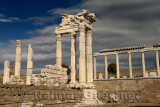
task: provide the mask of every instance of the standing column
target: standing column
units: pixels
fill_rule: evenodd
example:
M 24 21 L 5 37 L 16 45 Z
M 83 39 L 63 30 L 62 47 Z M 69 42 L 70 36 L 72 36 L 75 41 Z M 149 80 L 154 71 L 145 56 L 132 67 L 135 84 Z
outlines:
M 79 28 L 80 33 L 79 38 L 79 82 L 82 83 L 86 83 L 86 71 L 85 56 L 85 26 L 83 25 L 82 24 Z
M 57 34 L 56 37 L 57 42 L 56 47 L 56 64 L 60 66 L 62 65 L 62 45 L 61 47 L 62 35 L 61 34 Z
M 120 78 L 119 67 L 119 54 L 117 52 L 116 57 L 116 66 L 117 74 L 117 78 Z
M 4 63 L 4 73 L 3 80 L 3 84 L 7 84 L 8 81 L 9 83 L 10 70 L 9 66 L 10 68 L 10 63 L 7 59 Z
M 75 80 L 77 79 L 75 79 L 76 73 L 76 32 L 72 32 L 71 35 L 71 83 L 75 84 Z
M 133 77 L 132 72 L 132 62 L 131 57 L 131 53 L 129 51 L 128 55 L 129 59 L 129 70 L 130 78 L 132 78 Z
M 142 63 L 143 73 L 143 77 L 148 77 L 146 76 L 145 67 L 145 63 L 144 52 L 140 53 L 142 54 Z
M 96 74 L 96 56 L 94 56 L 94 80 L 96 80 L 97 79 Z
M 92 30 L 91 29 L 87 30 L 86 38 L 87 36 L 86 41 L 87 39 L 86 44 L 87 52 L 86 50 L 87 60 L 87 82 L 89 83 L 93 82 L 93 69 L 92 56 Z
M 159 53 L 157 49 L 156 52 L 156 62 L 157 72 L 157 76 L 160 77 L 160 76 L 159 63 Z
M 16 55 L 15 68 L 15 76 L 21 77 L 20 76 L 21 62 L 21 48 L 22 44 L 21 40 L 17 40 L 16 43 Z
M 105 55 L 105 79 L 108 79 L 108 66 L 107 59 L 107 55 Z
M 33 50 L 31 46 L 31 44 L 29 44 L 28 47 L 28 55 L 27 68 L 27 74 L 26 85 L 31 85 L 31 79 L 33 67 L 33 63 L 32 59 L 33 55 Z

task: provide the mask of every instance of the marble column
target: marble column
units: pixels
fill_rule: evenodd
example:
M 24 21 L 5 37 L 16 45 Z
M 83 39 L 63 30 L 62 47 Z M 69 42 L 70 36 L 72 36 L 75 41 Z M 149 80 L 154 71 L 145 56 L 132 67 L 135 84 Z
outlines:
M 8 60 L 4 62 L 4 73 L 3 80 L 3 84 L 7 84 L 8 81 L 9 83 L 10 71 L 10 67 L 9 69 L 10 65 L 10 62 Z
M 28 55 L 27 68 L 27 74 L 26 85 L 31 85 L 31 79 L 33 67 L 33 60 L 32 62 L 33 54 L 33 50 L 31 46 L 31 44 L 29 44 L 28 47 Z
M 56 64 L 59 66 L 63 65 L 62 64 L 62 45 L 61 47 L 62 43 L 61 45 L 62 37 L 62 35 L 60 34 L 56 34 L 56 38 L 57 42 L 56 47 Z
M 148 77 L 146 76 L 145 65 L 145 61 L 144 52 L 140 53 L 142 54 L 142 65 L 143 73 L 143 77 Z
M 94 79 L 97 79 L 96 74 L 96 56 L 94 56 Z
M 119 65 L 119 54 L 117 52 L 116 57 L 116 69 L 117 73 L 116 71 L 117 75 L 117 78 L 120 78 Z
M 107 59 L 107 55 L 103 56 L 105 57 L 105 79 L 108 79 L 108 66 Z
M 129 51 L 128 55 L 129 61 L 129 73 L 131 79 L 133 77 L 132 70 L 132 64 L 131 53 Z
M 160 77 L 160 76 L 159 63 L 159 51 L 158 50 L 154 51 L 156 52 L 156 62 L 157 72 L 157 76 Z
M 16 43 L 16 54 L 15 67 L 15 76 L 16 76 L 20 77 L 21 63 L 21 48 L 22 44 L 21 40 L 17 40 Z
M 87 63 L 87 83 L 92 83 L 93 81 L 93 68 L 92 55 L 92 30 L 88 29 L 90 30 L 87 30 L 86 38 L 87 36 L 86 41 L 86 45 L 87 51 L 86 49 Z
M 82 83 L 86 83 L 86 70 L 85 55 L 85 26 L 83 25 L 82 24 L 79 28 L 80 33 L 79 38 L 79 82 Z
M 72 32 L 71 35 L 71 83 L 75 84 L 76 78 L 76 32 Z

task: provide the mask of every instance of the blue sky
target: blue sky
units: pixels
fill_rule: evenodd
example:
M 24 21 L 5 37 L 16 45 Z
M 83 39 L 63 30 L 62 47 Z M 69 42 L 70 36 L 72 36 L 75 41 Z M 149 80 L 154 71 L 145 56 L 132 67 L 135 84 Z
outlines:
M 0 60 L 0 73 L 4 72 L 3 71 L 3 62 L 8 59 L 11 63 L 12 66 L 15 62 L 16 46 L 16 40 L 22 40 L 22 72 L 26 72 L 27 52 L 28 44 L 32 44 L 33 49 L 34 53 L 33 59 L 34 63 L 34 69 L 33 73 L 39 73 L 44 66 L 50 64 L 54 65 L 56 61 L 56 39 L 54 34 L 54 30 L 61 22 L 61 13 L 72 14 L 76 14 L 82 11 L 82 9 L 86 9 L 90 12 L 94 12 L 97 17 L 98 21 L 94 23 L 93 30 L 93 53 L 98 51 L 102 49 L 107 49 L 123 47 L 131 46 L 144 45 L 151 46 L 154 44 L 160 43 L 160 0 L 96 0 L 0 0 Z M 63 63 L 70 65 L 70 35 L 64 35 L 62 39 Z M 153 66 L 155 62 L 155 52 L 150 52 L 146 53 L 145 52 L 146 64 L 147 67 Z M 141 67 L 141 58 L 140 53 L 132 54 L 133 64 L 133 68 Z M 128 68 L 128 55 L 120 55 L 120 69 Z M 104 70 L 104 57 L 97 57 L 97 71 L 101 71 Z M 115 56 L 108 56 L 108 63 L 115 62 Z M 78 50 L 78 43 L 77 48 Z

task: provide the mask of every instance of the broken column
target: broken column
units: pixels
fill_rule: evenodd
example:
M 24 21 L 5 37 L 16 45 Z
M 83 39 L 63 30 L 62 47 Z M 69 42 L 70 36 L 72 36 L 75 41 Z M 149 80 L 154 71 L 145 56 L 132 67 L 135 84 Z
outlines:
M 75 84 L 76 78 L 75 79 L 76 75 L 76 32 L 72 32 L 71 35 L 71 83 Z
M 86 83 L 86 71 L 85 56 L 85 25 L 81 25 L 79 28 L 80 33 L 79 38 L 79 82 L 82 83 Z
M 4 63 L 4 73 L 3 80 L 3 84 L 7 84 L 8 81 L 9 83 L 10 70 L 9 65 L 10 67 L 10 63 L 7 59 Z
M 31 44 L 29 44 L 28 47 L 28 55 L 27 68 L 27 74 L 26 85 L 31 85 L 31 78 L 33 67 L 33 63 L 32 59 L 33 55 L 33 50 L 31 46 Z
M 17 40 L 16 43 L 16 54 L 15 67 L 15 76 L 16 76 L 20 77 L 21 63 L 21 48 L 22 44 L 21 40 Z
M 93 81 L 93 69 L 92 56 L 92 32 L 89 28 L 89 30 L 87 30 L 86 38 L 87 36 L 86 41 L 87 39 L 86 43 L 86 47 L 87 51 L 86 50 L 87 60 L 87 83 L 92 83 Z
M 62 35 L 60 34 L 56 34 L 57 45 L 55 46 L 57 46 L 56 49 L 56 64 L 59 66 L 63 65 L 62 64 L 62 46 L 61 48 Z

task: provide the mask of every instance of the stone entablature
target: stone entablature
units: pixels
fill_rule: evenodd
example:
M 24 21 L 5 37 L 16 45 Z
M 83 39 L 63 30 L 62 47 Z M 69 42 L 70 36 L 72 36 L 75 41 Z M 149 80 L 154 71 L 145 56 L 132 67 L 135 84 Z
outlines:
M 61 22 L 60 27 L 56 27 L 55 33 L 58 34 L 68 34 L 66 33 L 76 32 L 80 31 L 82 26 L 86 27 L 84 28 L 92 29 L 92 23 L 96 21 L 97 20 L 95 15 L 93 14 L 95 13 L 90 13 L 86 10 L 82 9 L 84 10 L 80 13 L 76 15 L 74 15 L 62 14 L 62 24 Z

